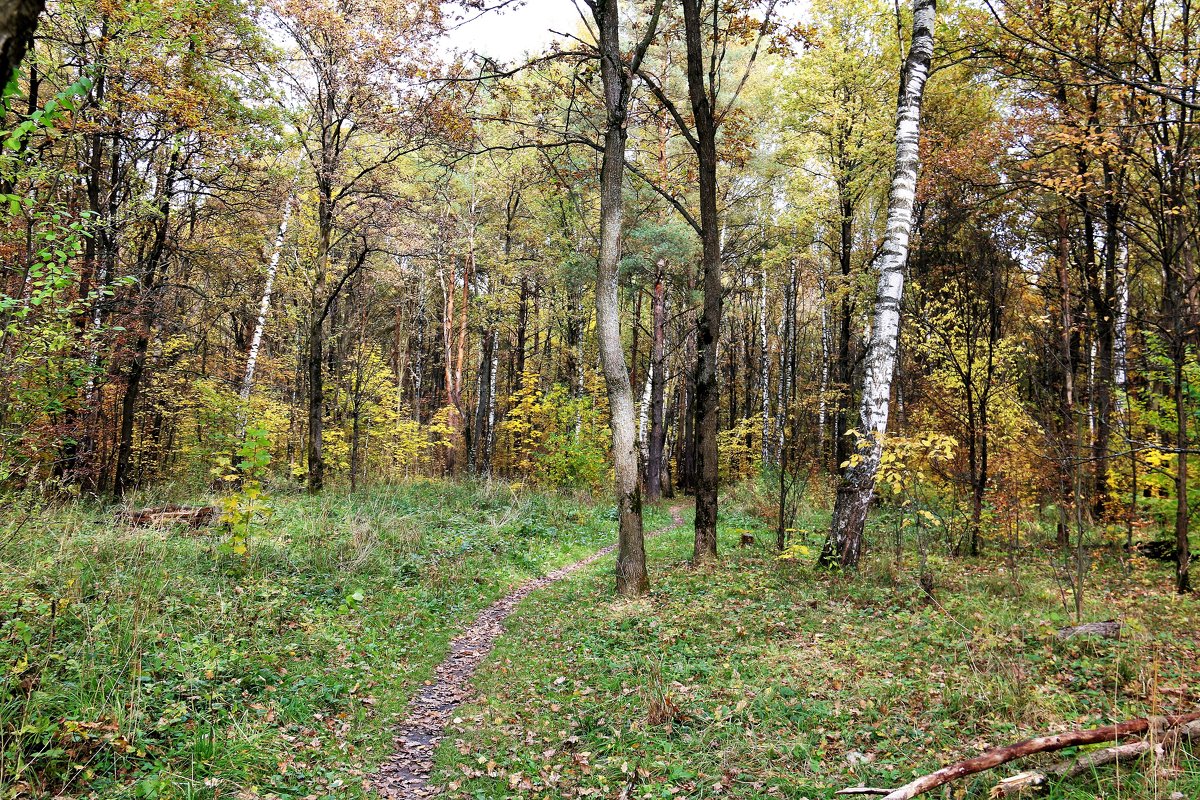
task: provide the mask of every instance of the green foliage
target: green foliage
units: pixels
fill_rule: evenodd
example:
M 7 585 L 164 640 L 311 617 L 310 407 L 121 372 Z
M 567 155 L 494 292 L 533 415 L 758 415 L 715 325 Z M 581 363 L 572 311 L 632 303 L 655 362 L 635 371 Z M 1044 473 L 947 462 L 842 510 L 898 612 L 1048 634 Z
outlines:
M 223 499 L 220 523 L 227 527 L 229 534 L 228 540 L 222 544 L 222 551 L 241 556 L 246 556 L 252 536 L 262 525 L 270 520 L 274 509 L 264 492 L 263 483 L 271 458 L 267 431 L 259 427 L 252 427 L 246 430 L 245 439 L 236 452 L 240 460 L 236 465 L 237 472 L 225 476 L 226 480 L 235 482 L 238 487 Z
M 60 510 L 0 511 L 0 780 L 0 797 L 79 796 L 113 800 L 229 797 L 253 790 L 262 797 L 366 798 L 361 778 L 391 751 L 393 721 L 447 650 L 449 641 L 484 606 L 521 581 L 582 557 L 609 542 L 612 530 L 601 511 L 574 501 L 493 485 L 420 482 L 352 498 L 277 496 L 272 523 L 255 529 L 253 543 L 232 571 L 213 557 L 225 542 L 194 531 L 125 527 L 100 508 L 80 503 Z M 265 469 L 265 440 L 255 432 L 243 457 L 249 474 Z
M 546 393 L 539 387 L 536 376 L 531 374 L 523 387 L 510 400 L 510 406 L 504 421 L 498 428 L 496 468 L 522 476 L 528 482 L 542 487 L 601 490 L 609 478 L 608 454 L 611 444 L 611 435 L 606 420 L 607 407 L 596 402 L 600 387 L 593 385 L 594 392 L 574 397 L 565 386 L 556 385 Z
M 978 741 L 999 745 L 1049 730 L 1090 726 L 1151 712 L 1163 695 L 1147 691 L 1150 684 L 1171 685 L 1194 672 L 1190 629 L 1194 609 L 1171 599 L 1160 572 L 1126 574 L 1116 559 L 1101 564 L 1103 593 L 1089 601 L 1090 614 L 1124 619 L 1129 635 L 1118 642 L 1058 642 L 1055 627 L 1067 623 L 1050 574 L 1028 575 L 1021 603 L 998 602 L 992 590 L 996 564 L 971 569 L 933 557 L 941 605 L 928 604 L 914 583 L 894 584 L 884 557 L 872 556 L 858 578 L 813 572 L 810 558 L 780 561 L 769 546 L 737 547 L 741 531 L 763 529 L 728 504 L 720 528 L 722 562 L 704 569 L 686 568 L 692 533 L 687 527 L 648 542 L 649 560 L 657 566 L 653 599 L 635 602 L 613 599 L 604 566 L 533 595 L 508 622 L 510 633 L 476 676 L 480 696 L 464 709 L 437 753 L 437 781 L 451 800 L 485 797 L 774 798 L 825 798 L 844 786 L 898 786 L 916 775 L 978 752 Z M 1055 786 L 1050 797 L 1119 796 L 1145 798 L 1200 791 L 1200 761 L 1185 749 L 1171 773 L 1107 767 Z M 956 796 L 985 797 L 997 774 L 955 783 Z M 829 518 L 811 513 L 801 521 L 819 540 Z

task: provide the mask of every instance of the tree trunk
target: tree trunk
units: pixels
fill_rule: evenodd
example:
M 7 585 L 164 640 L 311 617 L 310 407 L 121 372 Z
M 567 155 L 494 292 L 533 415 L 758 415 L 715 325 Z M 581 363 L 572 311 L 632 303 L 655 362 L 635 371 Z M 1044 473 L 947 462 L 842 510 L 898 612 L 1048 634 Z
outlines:
M 899 336 L 900 304 L 912 225 L 919 159 L 918 147 L 922 96 L 932 57 L 936 0 L 913 0 L 913 28 L 911 46 L 904 68 L 903 97 L 897 112 L 896 163 L 889 198 L 886 235 L 882 255 L 874 318 L 867 354 L 860 411 L 863 440 L 856 448 L 855 459 L 846 469 L 838 489 L 831 530 L 819 559 L 820 566 L 855 567 L 858 562 L 867 512 L 877 473 L 887 426 L 889 401 Z
M 45 6 L 45 0 L 13 0 L 0 6 L 0 88 L 7 86 L 13 74 L 23 59 L 30 44 L 40 16 Z
M 250 342 L 246 365 L 239 395 L 244 405 L 252 392 L 257 361 L 266 322 L 270 309 L 275 279 L 295 199 L 290 196 L 287 201 L 274 243 L 268 266 L 266 278 L 255 327 Z M 237 436 L 240 440 L 243 431 Z
M 627 108 L 631 90 L 632 75 L 626 71 L 620 44 L 620 20 L 617 0 L 598 0 L 592 7 L 599 34 L 599 49 L 606 115 L 601 182 L 600 243 L 595 294 L 600 357 L 609 399 L 615 479 L 615 489 L 619 520 L 616 583 L 618 593 L 628 596 L 644 595 L 649 591 L 643 535 L 641 497 L 635 437 L 634 401 L 621 338 L 618 275 L 623 208 L 623 176 L 627 128 Z
M 824 463 L 827 456 L 828 404 L 827 398 L 829 387 L 832 346 L 832 333 L 830 327 L 829 312 L 826 287 L 827 283 L 824 272 L 820 270 L 818 277 L 821 329 L 821 359 L 818 407 L 818 463 Z
M 489 419 L 493 403 L 491 396 L 493 384 L 492 368 L 494 359 L 496 332 L 495 327 L 489 327 L 484 333 L 478 380 L 478 392 L 475 415 L 474 434 L 470 451 L 470 471 L 475 474 L 485 474 L 490 471 L 487 455 L 487 445 L 490 433 Z
M 852 325 L 850 297 L 852 262 L 853 207 L 844 199 L 841 209 L 841 240 L 839 254 L 839 264 L 841 279 L 841 292 L 839 312 L 839 334 L 835 376 L 837 404 L 835 412 L 834 441 L 834 457 L 835 469 L 841 469 L 850 456 L 853 444 L 849 436 L 849 409 L 852 397 L 851 386 L 853 378 L 853 367 L 851 353 Z
M 666 378 L 665 371 L 665 334 L 666 312 L 664 264 L 659 261 L 654 288 L 652 313 L 653 321 L 653 335 L 651 353 L 651 367 L 652 375 L 650 405 L 650 432 L 647 447 L 646 480 L 646 497 L 651 502 L 658 501 L 662 495 L 662 465 L 665 442 L 664 407 Z
M 716 158 L 716 123 L 705 75 L 700 0 L 682 0 L 687 56 L 687 82 L 695 127 L 702 248 L 703 306 L 698 328 L 698 357 L 696 381 L 695 414 L 696 502 L 693 561 L 697 563 L 715 558 L 717 554 L 718 460 L 717 436 L 719 428 L 720 394 L 718 378 L 720 326 L 722 312 L 721 247 L 717 203 Z
M 1074 326 L 1070 285 L 1070 249 L 1068 237 L 1068 224 L 1065 212 L 1060 211 L 1058 215 L 1059 238 L 1057 258 L 1055 259 L 1059 293 L 1060 317 L 1060 334 L 1059 343 L 1061 367 L 1063 375 L 1060 415 L 1061 419 L 1060 442 L 1070 441 L 1074 435 L 1075 394 L 1074 385 L 1075 362 L 1073 356 L 1072 339 Z M 1060 505 L 1068 504 L 1073 482 L 1073 454 L 1064 454 L 1060 459 L 1060 480 L 1061 488 Z M 1057 527 L 1056 545 L 1064 549 L 1070 545 L 1066 523 L 1061 521 Z
M 768 334 L 767 305 L 767 272 L 764 266 L 760 274 L 759 319 L 759 361 L 760 373 L 759 377 L 761 400 L 761 461 L 764 468 L 770 463 L 770 416 L 769 412 L 770 352 Z
M 163 181 L 163 193 L 157 210 L 161 220 L 142 272 L 138 332 L 121 406 L 121 415 L 113 489 L 114 498 L 121 499 L 129 487 L 136 406 L 145 372 L 146 356 L 155 317 L 153 298 L 160 266 L 164 256 L 170 220 L 170 212 L 178 163 L 178 152 L 172 152 Z
M 307 449 L 307 488 L 309 493 L 316 494 L 324 488 L 323 429 L 324 386 L 323 382 L 324 364 L 323 320 L 319 317 L 310 322 L 308 336 L 308 355 L 306 364 L 308 383 L 308 426 Z
M 1190 578 L 1189 509 L 1187 497 L 1189 479 L 1188 472 L 1188 410 L 1183 382 L 1184 378 L 1183 368 L 1187 353 L 1183 331 L 1179 329 L 1173 349 L 1174 385 L 1173 397 L 1177 422 L 1175 434 L 1176 460 L 1176 516 L 1175 520 L 1176 548 L 1177 592 L 1181 594 L 1190 592 L 1192 588 Z M 1177 323 L 1177 328 L 1183 328 L 1182 323 Z

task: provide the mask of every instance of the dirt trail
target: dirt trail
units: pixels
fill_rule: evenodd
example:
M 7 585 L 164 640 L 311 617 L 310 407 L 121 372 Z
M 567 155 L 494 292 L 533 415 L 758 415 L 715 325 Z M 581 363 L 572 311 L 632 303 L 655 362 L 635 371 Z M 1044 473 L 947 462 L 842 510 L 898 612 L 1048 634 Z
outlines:
M 408 716 L 396 729 L 396 750 L 373 778 L 375 790 L 386 800 L 413 800 L 435 796 L 439 790 L 429 783 L 436 748 L 455 709 L 472 695 L 473 689 L 469 683 L 475 671 L 491 652 L 497 640 L 503 632 L 503 623 L 521 601 L 534 592 L 564 578 L 614 552 L 616 545 L 610 545 L 584 559 L 553 571 L 543 577 L 527 581 L 480 613 L 469 627 L 452 640 L 448 655 L 435 670 L 431 684 L 423 686 L 410 703 Z M 647 534 L 652 537 L 674 529 L 682 524 L 681 505 L 670 508 L 672 524 Z

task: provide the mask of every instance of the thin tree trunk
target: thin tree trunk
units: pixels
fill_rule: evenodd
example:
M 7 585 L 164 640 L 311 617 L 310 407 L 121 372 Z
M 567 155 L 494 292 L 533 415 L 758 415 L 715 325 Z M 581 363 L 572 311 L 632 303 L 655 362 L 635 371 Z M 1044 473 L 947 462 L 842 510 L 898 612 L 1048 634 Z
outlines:
M 818 406 L 818 443 L 819 463 L 823 463 L 827 456 L 828 402 L 827 398 L 829 387 L 832 347 L 829 313 L 827 298 L 825 273 L 821 271 L 818 275 L 821 329 L 821 361 Z
M 896 360 L 904 270 L 908 254 L 919 164 L 919 137 L 922 97 L 932 58 L 936 0 L 913 0 L 913 26 L 911 46 L 905 65 L 903 78 L 904 94 L 897 113 L 896 162 L 889 198 L 886 235 L 882 255 L 872 331 L 868 346 L 860 411 L 863 440 L 856 448 L 855 458 L 845 471 L 838 493 L 830 532 L 818 563 L 826 568 L 835 564 L 852 569 L 858 563 L 868 507 L 875 482 L 887 427 L 890 392 Z
M 770 355 L 768 333 L 767 308 L 767 272 L 764 266 L 760 274 L 759 319 L 760 359 L 761 419 L 761 459 L 764 467 L 770 463 L 770 420 L 769 407 Z
M 483 459 L 485 473 L 490 475 L 492 467 L 495 439 L 497 374 L 499 367 L 499 347 L 498 334 L 493 328 L 492 335 L 491 362 L 489 376 L 487 425 L 487 436 Z
M 1074 437 L 1075 394 L 1074 387 L 1075 362 L 1073 357 L 1072 338 L 1074 325 L 1072 311 L 1072 302 L 1070 286 L 1070 244 L 1068 238 L 1068 224 L 1065 212 L 1061 210 L 1058 215 L 1058 226 L 1059 232 L 1057 256 L 1055 260 L 1059 292 L 1060 320 L 1059 356 L 1063 374 L 1060 440 L 1065 442 Z M 1060 501 L 1063 513 L 1071 495 L 1069 487 L 1073 485 L 1073 454 L 1061 458 L 1060 483 L 1062 490 Z M 1067 525 L 1061 519 L 1057 527 L 1056 545 L 1064 549 L 1069 545 Z
M 849 435 L 849 411 L 852 395 L 853 366 L 851 352 L 852 326 L 850 297 L 852 264 L 853 208 L 845 199 L 841 209 L 841 231 L 839 257 L 839 264 L 841 279 L 841 294 L 839 308 L 839 331 L 837 359 L 835 363 L 835 381 L 837 385 L 837 403 L 835 413 L 834 442 L 834 463 L 836 469 L 842 469 L 842 465 L 848 460 L 852 451 L 852 443 Z
M 478 382 L 478 392 L 475 416 L 474 433 L 470 453 L 469 468 L 472 473 L 484 474 L 488 472 L 487 445 L 490 429 L 489 421 L 490 411 L 494 407 L 491 395 L 493 383 L 492 368 L 494 357 L 496 331 L 494 327 L 489 327 L 485 333 L 483 339 Z
M 654 502 L 660 499 L 662 494 L 662 465 L 665 442 L 664 407 L 666 378 L 665 371 L 665 340 L 666 306 L 664 272 L 664 264 L 661 260 L 658 265 L 653 298 L 653 334 L 651 354 L 651 366 L 652 376 L 650 406 L 650 432 L 647 450 L 646 477 L 646 496 L 649 501 Z
M 320 492 L 324 485 L 323 432 L 324 387 L 323 380 L 324 365 L 323 316 L 317 316 L 309 323 L 308 340 L 308 355 L 306 364 L 308 383 L 308 423 L 307 450 L 307 488 L 310 493 L 315 494 Z
M 294 204 L 294 198 L 289 197 L 277 232 L 268 266 L 266 278 L 255 327 L 250 342 L 245 370 L 239 394 L 243 403 L 247 402 L 252 391 L 258 356 L 271 303 L 275 279 Z M 244 431 L 239 433 L 239 438 Z

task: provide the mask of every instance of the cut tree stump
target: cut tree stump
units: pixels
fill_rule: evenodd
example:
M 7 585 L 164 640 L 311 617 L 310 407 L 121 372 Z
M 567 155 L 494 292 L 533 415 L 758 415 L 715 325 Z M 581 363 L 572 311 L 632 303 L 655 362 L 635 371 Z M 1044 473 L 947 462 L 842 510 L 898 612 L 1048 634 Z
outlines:
M 1097 636 L 1102 638 L 1119 639 L 1122 625 L 1119 621 L 1107 621 L 1086 623 L 1081 625 L 1065 627 L 1058 631 L 1057 638 L 1064 640 L 1080 636 Z
M 185 525 L 192 528 L 204 527 L 211 524 L 218 515 L 218 509 L 207 506 L 193 507 L 174 505 L 122 512 L 118 516 L 131 525 L 145 527 L 175 525 Z
M 741 533 L 741 547 L 748 547 L 753 546 L 755 542 L 755 538 L 753 534 L 747 533 Z

